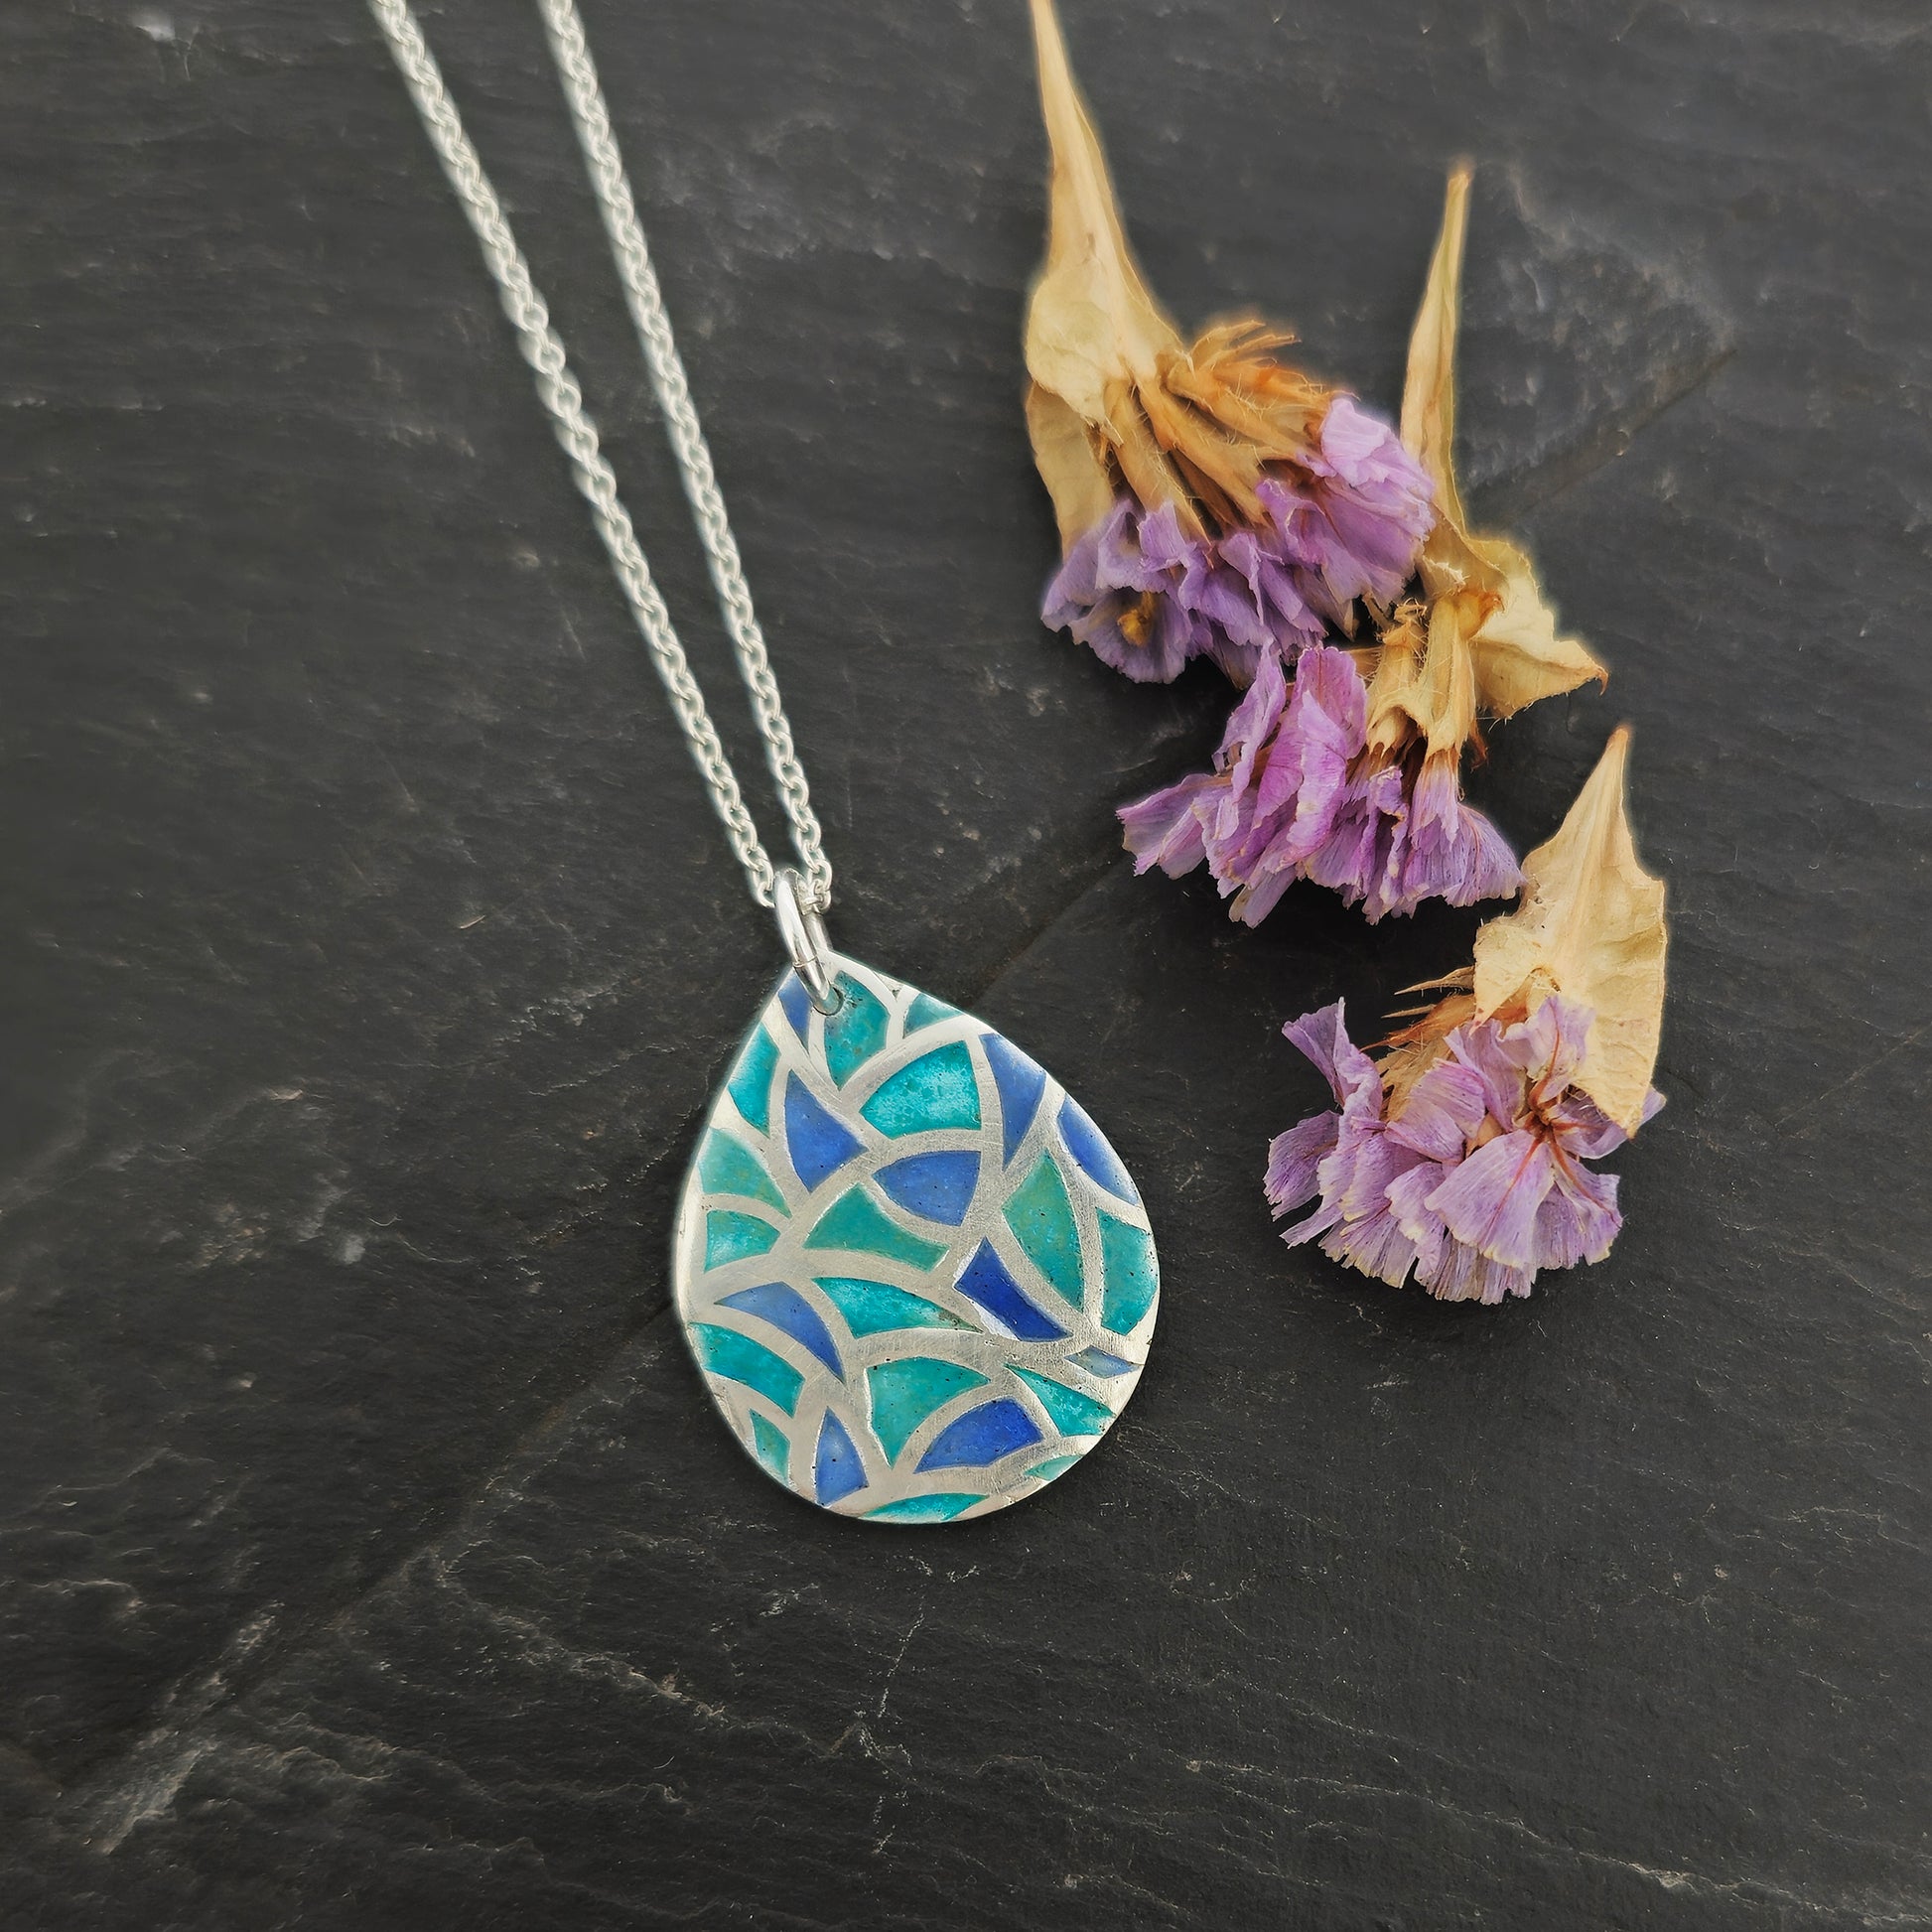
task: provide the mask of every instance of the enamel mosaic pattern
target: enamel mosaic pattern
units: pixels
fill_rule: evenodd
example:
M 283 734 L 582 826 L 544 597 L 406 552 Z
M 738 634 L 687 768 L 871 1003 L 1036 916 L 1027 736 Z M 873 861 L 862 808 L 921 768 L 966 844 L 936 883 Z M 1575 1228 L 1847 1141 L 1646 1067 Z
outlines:
M 674 1289 L 685 1337 L 727 1424 L 765 1472 L 820 1507 L 873 1521 L 927 1525 L 988 1514 L 1042 1488 L 1093 1448 L 1136 1388 L 1158 1312 L 1158 1262 L 1139 1192 L 1101 1132 L 1050 1075 L 981 1022 L 844 957 L 838 959 L 840 1010 L 822 1018 L 788 973 L 753 1029 L 710 1112 L 682 1195 L 675 1240 Z

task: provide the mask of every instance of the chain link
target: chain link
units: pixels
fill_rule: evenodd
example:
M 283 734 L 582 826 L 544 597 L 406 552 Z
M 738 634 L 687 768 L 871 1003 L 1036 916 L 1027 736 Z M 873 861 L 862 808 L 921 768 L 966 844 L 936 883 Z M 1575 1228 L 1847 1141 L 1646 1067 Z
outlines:
M 760 904 L 773 905 L 776 878 L 638 540 L 550 316 L 407 0 L 369 0 L 444 170 L 474 229 L 545 407 L 735 852 Z M 539 0 L 558 69 L 698 530 L 815 910 L 829 904 L 832 876 L 741 562 L 573 0 Z
M 821 910 L 829 902 L 831 873 L 740 557 L 636 209 L 575 0 L 539 0 L 558 70 L 596 193 L 614 256 L 708 561 L 710 574 L 766 750 L 767 761 L 814 900 Z

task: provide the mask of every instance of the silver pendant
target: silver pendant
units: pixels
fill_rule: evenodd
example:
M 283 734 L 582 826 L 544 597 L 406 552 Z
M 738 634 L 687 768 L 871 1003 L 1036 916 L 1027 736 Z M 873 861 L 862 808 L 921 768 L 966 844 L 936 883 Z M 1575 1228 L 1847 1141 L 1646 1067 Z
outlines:
M 1158 1312 L 1158 1268 L 1146 1211 L 1120 1161 L 1084 1112 L 1045 1071 L 983 1023 L 846 957 L 797 947 L 828 1016 L 797 972 L 787 972 L 750 1034 L 711 1108 L 683 1189 L 675 1236 L 674 1295 L 683 1331 L 726 1425 L 770 1476 L 826 1510 L 879 1522 L 939 1523 L 986 1515 L 1037 1491 L 1093 1449 L 1137 1386 Z

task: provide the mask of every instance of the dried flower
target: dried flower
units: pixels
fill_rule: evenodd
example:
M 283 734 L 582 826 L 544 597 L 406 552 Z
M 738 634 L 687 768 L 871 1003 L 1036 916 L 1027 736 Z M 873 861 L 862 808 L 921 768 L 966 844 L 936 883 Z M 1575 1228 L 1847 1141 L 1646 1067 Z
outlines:
M 1390 913 L 1407 913 L 1429 896 L 1461 905 L 1512 893 L 1522 881 L 1509 847 L 1489 821 L 1462 803 L 1451 766 L 1421 758 L 1413 774 L 1366 756 L 1369 694 L 1348 651 L 1317 644 L 1302 654 L 1291 681 L 1271 658 L 1230 718 L 1211 773 L 1190 777 L 1120 809 L 1125 843 L 1141 873 L 1157 865 L 1175 878 L 1206 861 L 1236 920 L 1258 924 L 1297 877 L 1331 887 L 1375 921 Z
M 1465 746 L 1481 747 L 1478 714 L 1507 717 L 1525 704 L 1606 674 L 1579 641 L 1559 638 L 1524 553 L 1503 539 L 1470 535 L 1450 461 L 1454 410 L 1453 370 L 1470 171 L 1460 166 L 1450 176 L 1442 228 L 1411 343 L 1402 437 L 1433 485 L 1437 513 L 1418 563 L 1423 596 L 1394 606 L 1380 584 L 1366 591 L 1379 615 L 1375 649 L 1297 660 L 1296 678 L 1317 676 L 1320 688 L 1308 707 L 1291 694 L 1262 712 L 1243 706 L 1231 720 L 1212 774 L 1188 779 L 1121 809 L 1126 842 L 1143 871 L 1156 864 L 1175 875 L 1206 859 L 1237 918 L 1256 923 L 1296 876 L 1331 886 L 1372 920 L 1410 912 L 1430 897 L 1461 905 L 1514 892 L 1522 882 L 1512 854 L 1495 826 L 1464 803 L 1459 778 Z M 1171 676 L 1191 653 L 1184 595 L 1160 651 L 1123 649 L 1117 637 L 1122 615 L 1156 614 L 1123 586 L 1105 606 L 1085 548 L 1077 545 L 1060 577 L 1069 595 L 1049 610 L 1049 621 L 1067 621 L 1109 661 L 1167 666 L 1148 675 Z M 1303 741 L 1303 721 L 1319 718 L 1318 757 Z M 1196 835 L 1179 822 L 1181 812 L 1213 814 Z M 1243 802 L 1244 783 L 1258 792 L 1253 808 Z M 1316 789 L 1303 792 L 1305 770 Z
M 1578 1004 L 1553 996 L 1530 1018 L 1509 1027 L 1495 1020 L 1466 1023 L 1447 1035 L 1444 1054 L 1414 1082 L 1399 1112 L 1388 1112 L 1382 1073 L 1346 1035 L 1341 1002 L 1290 1024 L 1283 1031 L 1329 1079 L 1342 1111 L 1314 1116 L 1272 1142 L 1264 1189 L 1278 1217 L 1318 1196 L 1317 1210 L 1283 1233 L 1290 1246 L 1318 1237 L 1325 1253 L 1395 1287 L 1411 1275 L 1437 1299 L 1493 1302 L 1528 1294 L 1538 1271 L 1603 1259 L 1620 1228 L 1616 1179 L 1583 1165 L 1612 1151 L 1628 1137 L 1575 1083 L 1591 1015 Z M 1663 1102 L 1653 1091 L 1642 1119 Z
M 1452 465 L 1454 368 L 1470 171 L 1464 164 L 1451 171 L 1441 231 L 1411 341 L 1402 418 L 1403 443 L 1431 478 L 1438 514 L 1418 560 L 1423 598 L 1402 605 L 1382 626 L 1368 689 L 1366 747 L 1354 780 L 1367 791 L 1385 771 L 1401 770 L 1400 804 L 1392 812 L 1384 898 L 1392 910 L 1409 910 L 1429 897 L 1463 903 L 1518 884 L 1508 853 L 1488 824 L 1461 803 L 1460 766 L 1465 745 L 1482 749 L 1477 717 L 1506 718 L 1530 702 L 1608 675 L 1580 641 L 1559 638 L 1525 553 L 1504 539 L 1469 533 Z
M 1051 0 L 1032 0 L 1043 108 L 1052 156 L 1048 254 L 1031 301 L 1026 347 L 1032 382 L 1026 409 L 1037 465 L 1054 502 L 1065 562 L 1048 587 L 1041 614 L 1136 680 L 1169 681 L 1189 658 L 1207 654 L 1244 685 L 1269 655 L 1292 660 L 1331 623 L 1353 635 L 1358 599 L 1389 606 L 1414 572 L 1420 542 L 1433 521 L 1429 481 L 1387 424 L 1283 362 L 1276 352 L 1293 339 L 1252 320 L 1211 327 L 1189 347 L 1148 290 L 1125 237 L 1102 150 L 1071 75 Z
M 1289 1024 L 1283 1031 L 1326 1077 L 1340 1108 L 1304 1121 L 1272 1142 L 1264 1188 L 1278 1218 L 1315 1199 L 1315 1211 L 1284 1232 L 1291 1246 L 1317 1237 L 1325 1253 L 1394 1286 L 1411 1277 L 1438 1299 L 1490 1302 L 1528 1294 L 1538 1271 L 1602 1259 L 1621 1226 L 1616 1179 L 1583 1165 L 1610 1153 L 1652 1116 L 1664 1099 L 1650 1084 L 1661 1023 L 1665 959 L 1664 887 L 1637 864 L 1622 801 L 1628 732 L 1618 731 L 1557 835 L 1526 860 L 1528 891 L 1519 911 L 1485 924 L 1477 938 L 1476 964 L 1442 984 L 1454 989 L 1412 1026 L 1388 1037 L 1380 1066 L 1348 1038 L 1341 1002 Z
M 1411 340 L 1401 419 L 1402 444 L 1432 480 L 1437 513 L 1418 566 L 1427 600 L 1426 655 L 1454 657 L 1455 669 L 1429 667 L 1421 681 L 1449 696 L 1451 707 L 1460 713 L 1467 688 L 1467 722 L 1460 737 L 1472 736 L 1474 713 L 1505 719 L 1537 699 L 1567 692 L 1593 678 L 1603 684 L 1608 672 L 1577 638 L 1560 638 L 1526 553 L 1506 539 L 1470 532 L 1452 466 L 1455 355 L 1471 169 L 1465 162 L 1450 171 L 1444 218 Z M 1436 707 L 1403 700 L 1407 680 L 1398 678 L 1385 699 L 1389 710 L 1405 710 L 1424 736 L 1438 723 Z M 1404 653 L 1414 655 L 1414 639 L 1404 639 Z

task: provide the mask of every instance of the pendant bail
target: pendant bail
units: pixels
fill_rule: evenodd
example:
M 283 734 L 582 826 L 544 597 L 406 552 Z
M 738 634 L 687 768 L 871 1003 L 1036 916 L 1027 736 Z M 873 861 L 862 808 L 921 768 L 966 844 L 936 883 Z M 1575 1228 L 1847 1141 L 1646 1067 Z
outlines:
M 796 869 L 786 868 L 776 872 L 773 887 L 773 904 L 782 944 L 815 1010 L 828 1017 L 842 1006 L 831 964 L 832 949 L 819 911 L 813 907 L 803 881 Z

